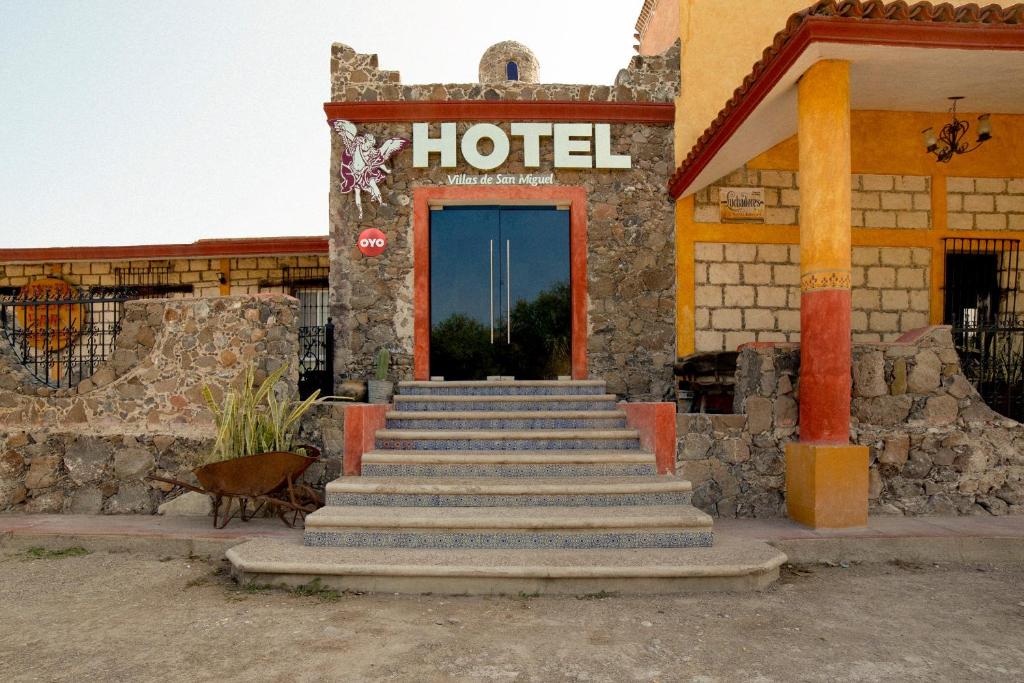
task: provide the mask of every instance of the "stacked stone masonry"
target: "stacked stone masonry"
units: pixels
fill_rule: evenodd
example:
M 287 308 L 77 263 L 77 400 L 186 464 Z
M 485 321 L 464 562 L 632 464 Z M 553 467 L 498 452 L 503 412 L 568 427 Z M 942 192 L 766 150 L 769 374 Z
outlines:
M 588 358 L 590 375 L 607 379 L 609 391 L 638 400 L 660 400 L 671 385 L 674 356 L 675 275 L 674 260 L 674 207 L 664 199 L 664 187 L 674 167 L 672 127 L 641 124 L 613 124 L 611 153 L 632 155 L 632 170 L 595 170 L 554 169 L 551 145 L 543 145 L 539 168 L 526 168 L 522 162 L 522 138 L 512 137 L 508 162 L 499 169 L 502 174 L 554 174 L 554 185 L 584 187 L 588 203 Z M 340 378 L 370 378 L 378 350 L 389 347 L 392 360 L 391 380 L 411 379 L 413 358 L 413 191 L 418 187 L 446 185 L 450 174 L 480 175 L 460 157 L 456 168 L 412 168 L 412 155 L 406 151 L 388 160 L 393 172 L 381 186 L 385 205 L 363 201 L 364 218 L 358 217 L 351 194 L 341 194 L 337 181 L 332 179 L 330 205 L 331 241 L 331 311 L 336 323 L 336 371 Z M 338 43 L 332 49 L 332 101 L 538 100 L 672 102 L 678 92 L 678 44 L 660 57 L 634 57 L 615 86 L 531 84 L 519 82 L 455 84 L 401 85 L 397 73 L 378 70 L 376 56 L 360 54 Z M 387 251 L 377 258 L 363 258 L 353 246 L 358 232 L 369 227 L 383 230 L 389 239 Z M 371 132 L 377 140 L 412 137 L 412 123 L 359 124 L 360 132 Z M 338 135 L 332 137 L 331 179 L 339 178 L 342 141 Z M 459 136 L 476 121 L 457 123 Z M 430 136 L 439 136 L 439 124 L 430 124 Z M 510 122 L 492 121 L 507 131 Z
M 0 287 L 20 287 L 32 280 L 44 277 L 57 277 L 79 287 L 110 287 L 118 285 L 117 270 L 135 269 L 144 271 L 153 268 L 167 269 L 167 279 L 159 283 L 171 286 L 191 286 L 192 292 L 174 293 L 172 297 L 185 297 L 189 296 L 208 297 L 220 295 L 220 277 L 223 273 L 230 284 L 231 294 L 237 295 L 279 290 L 286 268 L 329 268 L 328 254 L 313 255 L 233 257 L 227 259 L 215 258 L 159 259 L 112 261 L 81 261 L 59 262 L 0 263 Z M 228 261 L 226 270 L 223 261 Z
M 795 245 L 769 244 L 697 243 L 695 247 L 695 346 L 697 351 L 732 350 L 747 342 L 799 342 L 800 304 L 799 247 Z M 855 342 L 892 341 L 903 331 L 928 325 L 930 297 L 929 282 L 931 251 L 923 248 L 885 247 L 854 247 L 852 261 L 853 308 L 852 321 L 853 338 Z
M 851 441 L 870 448 L 870 510 L 877 514 L 1024 514 L 1024 426 L 990 411 L 962 373 L 948 327 L 935 327 L 906 343 L 856 345 L 853 354 L 853 391 Z M 799 347 L 785 344 L 766 348 L 745 348 L 738 361 L 735 406 L 738 415 L 680 415 L 678 462 L 680 474 L 694 483 L 694 505 L 719 516 L 770 517 L 785 515 L 785 444 L 799 439 Z
M 1024 230 L 1024 178 L 984 178 L 950 177 L 947 181 L 947 212 L 949 229 L 956 230 Z
M 851 225 L 856 228 L 880 228 L 927 229 L 931 227 L 931 178 L 923 176 L 852 174 Z M 771 225 L 799 225 L 799 174 L 795 171 L 742 168 L 728 175 L 695 195 L 694 220 L 700 223 L 720 223 L 719 193 L 720 187 L 763 187 L 765 192 L 765 223 Z
M 249 364 L 255 366 L 257 379 L 297 356 L 297 301 L 291 297 L 267 294 L 249 297 L 147 300 L 126 302 L 122 328 L 110 359 L 74 388 L 54 390 L 42 386 L 22 367 L 5 339 L 0 344 L 0 511 L 99 513 L 151 513 L 166 497 L 171 487 L 143 479 L 148 474 L 166 475 L 193 482 L 191 471 L 213 444 L 214 425 L 201 391 L 206 384 L 217 400 L 241 381 Z M 342 445 L 340 409 L 319 405 L 302 427 L 302 438 L 326 449 L 328 457 L 308 474 L 309 481 L 322 484 L 337 474 Z M 291 395 L 297 390 L 297 368 L 294 364 L 277 389 Z

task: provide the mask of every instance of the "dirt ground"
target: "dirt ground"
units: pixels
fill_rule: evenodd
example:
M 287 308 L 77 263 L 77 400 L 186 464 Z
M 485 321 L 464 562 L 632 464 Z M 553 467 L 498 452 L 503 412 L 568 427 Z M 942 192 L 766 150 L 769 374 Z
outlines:
M 304 594 L 260 587 L 238 588 L 225 575 L 223 562 L 98 552 L 80 556 L 8 550 L 0 554 L 0 681 L 299 681 L 386 680 L 409 681 L 769 681 L 876 680 L 1019 681 L 1024 679 L 1024 571 L 980 566 L 857 565 L 786 568 L 782 581 L 766 593 L 647 597 L 593 595 L 585 597 L 465 597 L 338 594 L 312 589 Z

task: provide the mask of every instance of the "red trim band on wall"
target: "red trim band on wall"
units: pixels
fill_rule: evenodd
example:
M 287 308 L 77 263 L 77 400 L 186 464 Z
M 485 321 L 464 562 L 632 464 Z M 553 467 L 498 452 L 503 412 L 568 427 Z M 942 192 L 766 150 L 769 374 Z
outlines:
M 326 254 L 328 250 L 328 237 L 291 237 L 251 238 L 201 240 L 187 244 L 140 245 L 116 246 L 32 248 L 0 249 L 0 262 L 14 263 L 21 262 L 54 262 L 116 260 L 154 258 L 176 258 L 246 256 L 274 256 L 288 254 Z
M 328 121 L 342 119 L 358 123 L 372 122 L 501 121 L 507 120 L 524 121 L 637 123 L 655 125 L 673 125 L 675 117 L 675 103 L 600 102 L 584 101 L 518 101 L 460 100 L 453 101 L 326 102 L 324 108 Z
M 430 206 L 449 204 L 515 204 L 519 202 L 562 204 L 568 203 L 570 212 L 570 276 L 572 333 L 571 348 L 572 379 L 588 379 L 587 345 L 588 339 L 587 314 L 587 288 L 588 210 L 586 189 L 576 186 L 514 187 L 488 187 L 432 186 L 413 189 L 414 345 L 414 379 L 422 381 L 430 379 Z

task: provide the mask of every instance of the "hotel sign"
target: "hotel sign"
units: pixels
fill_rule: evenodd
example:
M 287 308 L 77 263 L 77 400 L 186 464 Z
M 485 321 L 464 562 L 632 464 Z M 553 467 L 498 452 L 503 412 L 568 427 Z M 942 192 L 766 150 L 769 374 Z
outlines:
M 719 191 L 720 220 L 724 222 L 734 222 L 763 223 L 765 218 L 764 187 L 721 187 Z
M 511 146 L 510 138 L 521 138 L 523 151 L 520 161 L 525 168 L 540 168 L 541 148 L 553 148 L 553 168 L 590 169 L 628 169 L 632 167 L 631 156 L 611 153 L 611 124 L 591 123 L 561 123 L 511 122 L 508 132 L 495 124 L 483 123 L 472 125 L 458 139 L 456 122 L 440 123 L 440 135 L 431 137 L 428 123 L 413 123 L 413 167 L 426 168 L 436 159 L 440 168 L 455 168 L 458 162 L 457 151 L 469 166 L 484 171 L 496 169 L 508 161 Z

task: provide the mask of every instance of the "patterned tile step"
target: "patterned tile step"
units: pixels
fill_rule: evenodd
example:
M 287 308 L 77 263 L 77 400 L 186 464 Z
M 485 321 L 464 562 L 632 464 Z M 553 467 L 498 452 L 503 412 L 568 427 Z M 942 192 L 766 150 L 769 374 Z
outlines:
M 306 544 L 343 544 L 355 547 L 518 548 L 686 547 L 712 544 L 712 518 L 688 505 L 667 505 L 616 510 L 571 507 L 543 508 L 466 508 L 447 510 L 411 508 L 370 509 L 354 507 L 325 507 L 306 518 Z
M 507 533 L 503 532 L 469 533 L 424 532 L 418 533 L 375 531 L 361 532 L 324 532 L 306 530 L 303 543 L 308 546 L 362 548 L 467 549 L 602 549 L 645 548 L 680 548 L 711 547 L 713 543 L 713 532 L 623 532 L 609 533 L 593 532 Z
M 331 506 L 404 507 L 431 507 L 435 508 L 456 507 L 568 506 L 601 507 L 682 505 L 691 504 L 692 494 L 688 492 L 648 492 L 627 494 L 548 494 L 482 495 L 465 493 L 437 494 L 392 493 L 386 494 L 333 493 L 326 496 L 326 504 Z M 508 480 L 520 480 L 509 476 Z M 580 478 L 570 478 L 575 481 Z
M 574 438 L 540 440 L 536 438 L 517 439 L 513 438 L 506 438 L 487 440 L 479 439 L 442 438 L 417 440 L 403 439 L 376 438 L 376 447 L 381 449 L 402 450 L 449 450 L 453 451 L 482 449 L 495 450 L 574 449 L 594 449 L 601 448 L 640 449 L 639 439 L 599 440 Z
M 366 452 L 363 456 L 363 463 L 374 462 L 491 463 L 534 463 L 538 464 L 561 463 L 651 463 L 655 462 L 655 455 L 647 451 L 602 449 L 542 450 L 508 452 L 496 451 L 404 451 L 374 450 Z
M 383 429 L 376 432 L 376 445 L 377 449 L 400 450 L 526 450 L 575 449 L 639 449 L 639 433 L 634 429 L 588 430 L 581 429 L 549 430 L 399 430 Z
M 439 477 L 530 477 L 647 476 L 656 474 L 655 455 L 645 451 L 553 450 L 549 451 L 371 451 L 362 455 L 362 476 L 412 477 L 416 476 Z
M 332 481 L 326 487 L 327 506 L 423 507 L 430 508 L 457 507 L 484 507 L 581 506 L 585 507 L 689 505 L 692 487 L 688 481 L 668 476 L 641 476 L 635 477 L 591 476 L 587 477 L 519 478 L 499 477 L 407 477 L 403 478 L 345 477 Z
M 402 395 L 427 395 L 442 396 L 457 395 L 480 396 L 513 395 L 605 395 L 605 381 L 599 380 L 545 381 L 500 381 L 464 382 L 460 381 L 446 382 L 399 382 L 398 393 Z
M 477 415 L 470 412 L 423 412 L 391 411 L 386 415 L 388 429 L 438 430 L 514 430 L 537 429 L 557 430 L 570 429 L 626 429 L 626 416 L 623 411 L 582 411 L 477 411 Z
M 612 394 L 603 394 L 590 397 L 577 395 L 493 396 L 418 396 L 398 395 L 394 396 L 394 404 L 397 410 L 404 411 L 446 412 L 481 411 L 544 411 L 548 410 L 591 411 L 606 411 L 616 409 L 617 397 Z
M 677 530 L 683 528 L 710 529 L 714 523 L 711 516 L 689 505 L 670 505 L 634 508 L 619 510 L 604 510 L 573 506 L 557 507 L 531 507 L 441 510 L 409 507 L 373 509 L 328 505 L 306 516 L 306 529 L 319 529 L 325 527 L 411 529 L 539 530 L 602 529 L 629 529 Z M 501 482 L 500 486 L 515 490 L 524 489 L 522 484 Z M 604 488 L 621 487 L 621 483 Z
M 475 463 L 422 463 L 406 462 L 402 463 L 374 462 L 367 462 L 364 455 L 361 475 L 369 477 L 508 477 L 521 478 L 544 477 L 636 476 L 651 476 L 656 474 L 656 467 L 654 463 L 617 463 L 611 462 L 542 464 L 528 463 L 507 463 L 497 464 Z

